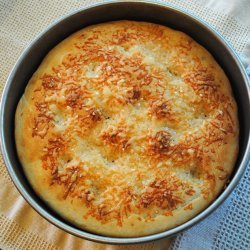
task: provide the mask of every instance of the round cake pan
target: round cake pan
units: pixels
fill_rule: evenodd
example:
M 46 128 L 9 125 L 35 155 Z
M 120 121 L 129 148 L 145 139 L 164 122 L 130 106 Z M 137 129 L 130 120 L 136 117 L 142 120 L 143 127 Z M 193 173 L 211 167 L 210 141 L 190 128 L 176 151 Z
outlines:
M 224 39 L 211 27 L 203 21 L 184 11 L 171 6 L 154 2 L 136 1 L 120 1 L 114 2 L 109 2 L 93 5 L 87 8 L 80 9 L 70 14 L 63 17 L 51 25 L 34 39 L 32 43 L 25 49 L 18 60 L 9 76 L 2 95 L 0 119 L 1 123 L 1 147 L 5 163 L 13 182 L 21 194 L 34 209 L 47 220 L 67 232 L 82 238 L 98 242 L 113 244 L 126 244 L 139 243 L 151 241 L 166 237 L 170 237 L 192 226 L 207 216 L 219 206 L 225 200 L 235 187 L 239 181 L 246 168 L 250 153 L 249 137 L 250 121 L 249 117 L 250 111 L 250 91 L 247 83 L 248 79 L 245 71 L 237 55 Z M 142 237 L 126 238 L 108 237 L 91 233 L 80 229 L 69 223 L 63 219 L 50 209 L 45 204 L 34 192 L 27 181 L 23 172 L 22 167 L 17 157 L 14 134 L 14 117 L 17 104 L 24 91 L 28 81 L 45 56 L 55 45 L 74 32 L 89 25 L 110 21 L 125 20 L 129 20 L 146 21 L 161 24 L 185 32 L 202 45 L 212 54 L 224 70 L 230 80 L 234 95 L 238 104 L 240 128 L 240 147 L 238 159 L 233 173 L 228 184 L 223 191 L 212 204 L 199 214 L 187 222 L 172 229 L 159 233 Z

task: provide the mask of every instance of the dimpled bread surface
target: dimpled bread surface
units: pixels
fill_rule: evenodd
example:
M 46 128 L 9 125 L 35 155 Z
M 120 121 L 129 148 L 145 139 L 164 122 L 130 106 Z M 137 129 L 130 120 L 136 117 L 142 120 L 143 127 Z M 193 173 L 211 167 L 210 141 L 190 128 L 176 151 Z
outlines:
M 90 26 L 75 33 L 63 41 L 50 51 L 28 83 L 16 110 L 15 133 L 17 151 L 25 173 L 36 193 L 54 210 L 64 218 L 82 229 L 103 235 L 125 237 L 142 236 L 164 231 L 186 222 L 208 206 L 218 195 L 223 188 L 231 173 L 237 157 L 238 147 L 238 129 L 237 107 L 226 75 L 209 52 L 184 33 L 160 25 L 142 22 L 118 21 Z

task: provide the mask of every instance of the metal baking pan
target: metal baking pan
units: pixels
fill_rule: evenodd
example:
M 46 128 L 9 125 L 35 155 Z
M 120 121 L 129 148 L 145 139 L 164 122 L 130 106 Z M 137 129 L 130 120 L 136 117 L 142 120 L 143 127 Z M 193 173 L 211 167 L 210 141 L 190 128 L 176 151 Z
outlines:
M 0 131 L 1 137 L 1 147 L 5 163 L 12 179 L 15 185 L 21 194 L 34 209 L 47 220 L 62 229 L 72 234 L 82 238 L 99 242 L 113 244 L 127 244 L 147 242 L 166 237 L 170 237 L 187 229 L 203 219 L 216 209 L 228 196 L 233 190 L 239 181 L 247 166 L 247 162 L 250 156 L 249 143 L 250 115 L 250 92 L 246 73 L 237 55 L 220 34 L 217 33 L 213 28 L 203 21 L 184 11 L 171 6 L 154 2 L 138 1 L 111 1 L 93 5 L 87 8 L 83 8 L 63 17 L 51 25 L 34 39 L 21 55 L 9 76 L 2 95 L 0 119 L 1 123 Z M 238 159 L 233 173 L 227 186 L 212 204 L 199 214 L 187 222 L 172 229 L 159 233 L 147 236 L 141 237 L 126 238 L 108 237 L 91 233 L 78 228 L 64 220 L 47 206 L 34 192 L 26 179 L 17 156 L 14 135 L 14 119 L 16 107 L 19 100 L 23 93 L 28 81 L 45 56 L 54 46 L 74 32 L 89 25 L 105 22 L 124 19 L 129 20 L 134 20 L 151 22 L 161 24 L 185 32 L 202 45 L 212 54 L 224 70 L 230 80 L 234 95 L 238 104 L 240 127 L 240 147 Z

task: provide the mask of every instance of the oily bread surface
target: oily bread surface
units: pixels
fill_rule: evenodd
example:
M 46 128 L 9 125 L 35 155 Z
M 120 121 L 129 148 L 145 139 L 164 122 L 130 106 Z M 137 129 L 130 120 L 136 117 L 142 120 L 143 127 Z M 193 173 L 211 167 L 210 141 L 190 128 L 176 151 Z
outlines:
M 222 189 L 231 173 L 237 157 L 239 131 L 236 104 L 226 75 L 210 54 L 201 46 L 184 33 L 162 26 L 144 22 L 118 21 L 87 27 L 73 34 L 50 51 L 30 80 L 18 105 L 16 113 L 15 130 L 16 145 L 19 157 L 27 177 L 37 194 L 60 215 L 83 229 L 100 234 L 114 236 L 140 236 L 160 232 L 184 223 L 208 206 L 216 197 Z

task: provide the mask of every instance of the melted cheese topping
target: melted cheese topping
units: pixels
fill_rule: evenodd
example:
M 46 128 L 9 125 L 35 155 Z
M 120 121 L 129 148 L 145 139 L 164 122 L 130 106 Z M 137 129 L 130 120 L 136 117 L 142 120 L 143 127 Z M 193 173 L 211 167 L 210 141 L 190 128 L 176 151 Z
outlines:
M 94 26 L 81 30 L 66 40 L 49 54 L 31 81 L 26 92 L 27 105 L 21 113 L 29 112 L 29 118 L 24 129 L 26 135 L 34 143 L 39 142 L 32 160 L 42 162 L 37 167 L 46 170 L 49 186 L 60 186 L 62 191 L 57 199 L 78 199 L 87 210 L 82 216 L 83 221 L 90 217 L 104 224 L 114 221 L 122 228 L 124 220 L 132 214 L 136 214 L 139 221 L 153 221 L 158 215 L 173 216 L 173 212 L 181 208 L 187 211 L 193 209 L 192 200 L 198 197 L 209 200 L 214 199 L 225 182 L 232 169 L 237 154 L 238 126 L 235 105 L 226 76 L 207 51 L 184 34 L 156 24 L 123 21 Z M 223 158 L 225 153 L 234 152 L 231 160 L 227 164 Z M 21 146 L 17 143 L 19 153 Z

